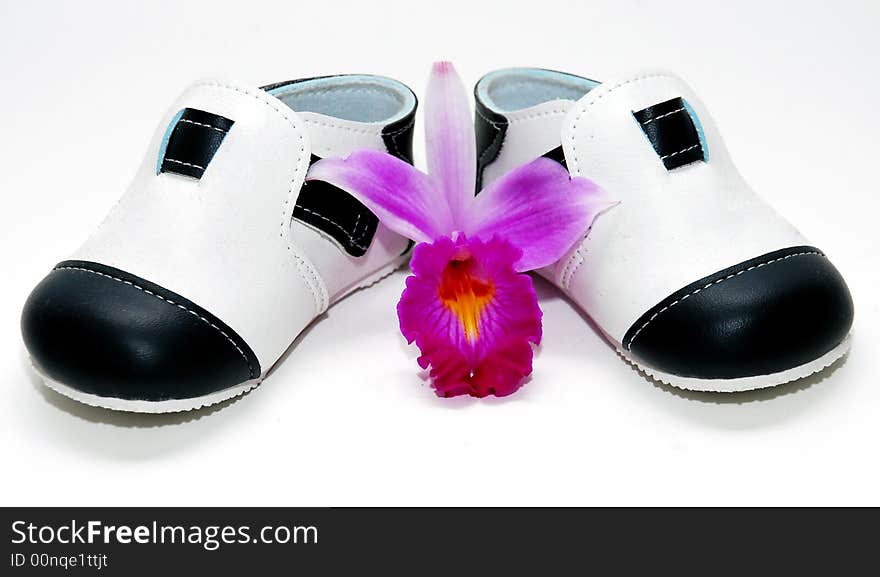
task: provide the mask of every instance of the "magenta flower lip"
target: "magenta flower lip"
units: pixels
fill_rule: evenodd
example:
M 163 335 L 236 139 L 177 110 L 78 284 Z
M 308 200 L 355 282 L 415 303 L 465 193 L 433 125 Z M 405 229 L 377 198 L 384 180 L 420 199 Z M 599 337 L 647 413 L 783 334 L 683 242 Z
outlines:
M 411 263 L 412 272 L 397 308 L 401 331 L 409 343 L 415 342 L 422 354 L 418 364 L 429 371 L 437 395 L 505 396 L 517 390 L 532 368 L 533 347 L 541 340 L 541 313 L 530 277 L 521 273 L 554 264 L 584 237 L 596 216 L 612 204 L 595 184 L 584 178 L 571 178 L 564 166 L 543 157 L 516 168 L 475 194 L 476 166 L 475 136 L 466 91 L 451 62 L 437 62 L 433 66 L 425 102 L 426 143 L 428 175 L 387 153 L 363 150 L 354 152 L 344 159 L 326 158 L 312 166 L 307 179 L 327 181 L 353 195 L 373 211 L 385 226 L 417 242 Z
M 480 397 L 491 395 L 504 396 L 517 391 L 524 377 L 531 373 L 532 344 L 539 344 L 542 335 L 541 314 L 530 276 L 515 272 L 513 266 L 521 252 L 508 242 L 496 237 L 486 242 L 461 235 L 455 240 L 442 236 L 432 243 L 421 243 L 415 247 L 412 262 L 413 275 L 408 278 L 398 306 L 401 331 L 409 343 L 415 342 L 421 351 L 420 366 L 428 370 L 438 395 L 446 397 L 464 394 Z

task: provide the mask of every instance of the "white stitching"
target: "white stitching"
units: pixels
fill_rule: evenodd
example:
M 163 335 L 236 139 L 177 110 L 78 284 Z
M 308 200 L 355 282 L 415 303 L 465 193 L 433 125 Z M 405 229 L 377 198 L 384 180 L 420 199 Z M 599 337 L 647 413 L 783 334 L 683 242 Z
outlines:
M 672 111 L 647 120 L 641 123 L 643 126 L 655 121 L 671 115 L 685 110 L 685 107 L 682 107 Z
M 361 231 L 357 236 L 359 242 L 363 244 L 366 240 L 369 232 L 369 226 L 370 222 L 368 219 L 364 219 L 363 224 Z M 363 216 L 363 212 L 358 214 L 357 220 L 360 221 Z M 368 244 L 364 250 L 368 250 L 369 246 Z M 357 221 L 355 228 L 357 229 Z
M 500 122 L 492 120 L 488 118 L 476 107 L 475 111 L 477 115 L 488 123 L 496 127 L 504 126 L 510 123 L 505 117 L 505 120 Z
M 481 113 L 478 108 L 475 108 L 475 113 L 492 126 L 498 131 L 492 141 L 482 151 L 478 158 L 478 165 L 483 167 L 483 172 L 486 167 L 484 164 L 484 158 L 489 151 L 492 150 L 505 131 L 500 128 L 509 126 L 509 123 L 506 118 L 504 122 L 494 122 Z
M 359 225 L 361 217 L 362 216 L 360 212 L 358 212 L 354 224 L 351 234 L 352 234 L 352 237 L 357 237 L 357 232 Z
M 56 267 L 56 270 L 76 270 L 91 273 L 103 277 L 111 279 L 130 286 L 189 313 L 196 317 L 213 328 L 223 336 L 231 344 L 232 344 L 248 365 L 250 378 L 255 378 L 253 366 L 247 356 L 235 341 L 229 335 L 206 318 L 191 310 L 185 306 L 169 299 L 163 297 L 151 291 L 129 281 L 122 279 L 100 272 L 86 268 L 70 266 Z
M 287 210 L 294 192 L 293 188 L 298 171 L 295 169 L 290 181 L 286 198 L 282 207 L 281 230 L 280 237 L 287 240 L 286 249 L 292 253 L 298 269 L 313 296 L 316 308 L 316 314 L 321 314 L 329 305 L 329 297 L 323 284 L 317 275 L 312 265 L 294 251 L 291 245 L 291 239 L 285 235 L 285 221 L 289 224 L 292 219 L 292 209 L 290 213 L 291 219 L 287 218 L 288 214 Z M 249 96 L 273 110 L 286 121 L 296 130 L 300 145 L 298 165 L 304 164 L 305 156 L 305 142 L 301 130 L 294 121 L 272 103 L 261 98 L 255 94 L 234 86 L 210 82 L 203 82 L 199 86 L 219 88 L 236 92 Z
M 400 129 L 396 130 L 392 132 L 382 134 L 383 138 L 387 135 L 390 139 L 393 150 L 392 153 L 396 152 L 398 157 L 407 157 L 400 149 L 397 142 L 397 138 L 400 134 L 404 132 L 413 126 L 415 121 L 414 117 L 407 125 Z
M 414 125 L 415 119 L 414 117 L 411 121 L 401 128 L 387 133 L 382 133 L 383 136 L 388 136 L 397 135 L 407 130 Z
M 299 96 L 304 94 L 309 95 L 333 93 L 364 93 L 381 94 L 389 96 L 399 103 L 403 104 L 403 98 L 399 92 L 376 84 L 360 83 L 348 86 L 314 87 L 304 87 L 295 83 L 278 86 L 274 89 L 279 91 L 277 95 L 273 94 L 277 99 L 294 95 Z M 293 87 L 292 89 L 285 90 L 283 89 Z
M 661 160 L 673 157 L 680 154 L 684 153 L 699 147 L 700 143 L 695 145 L 691 146 L 673 153 L 660 157 Z
M 296 203 L 295 207 L 320 218 L 335 226 L 344 233 L 353 245 L 364 250 L 368 248 L 357 243 L 353 233 L 349 233 L 347 229 L 343 228 L 343 226 L 321 214 L 311 210 Z
M 165 157 L 164 160 L 167 161 L 176 163 L 201 170 L 205 170 L 205 167 L 196 164 L 192 164 L 187 162 L 181 161 L 173 158 Z
M 503 131 L 499 130 L 496 135 L 488 146 L 484 149 L 480 155 L 478 160 L 484 171 L 486 167 L 484 163 L 484 158 L 490 150 L 492 150 L 499 139 L 504 134 Z M 496 125 L 495 127 L 497 128 L 502 125 Z
M 637 336 L 652 322 L 660 315 L 674 306 L 692 296 L 715 285 L 719 284 L 729 279 L 761 267 L 780 261 L 799 256 L 808 255 L 816 255 L 825 256 L 820 251 L 806 251 L 792 254 L 757 264 L 709 283 L 678 299 L 653 314 L 633 335 L 625 346 L 627 350 L 631 350 L 632 344 Z
M 367 239 L 369 231 L 370 220 L 366 219 L 363 222 L 362 230 L 357 236 L 359 242 L 364 243 Z M 358 214 L 358 222 L 364 214 L 362 212 Z M 366 250 L 369 248 L 369 244 L 363 249 Z M 357 229 L 357 222 L 356 227 Z M 375 234 L 375 228 L 374 231 Z
M 568 289 L 571 279 L 574 275 L 577 269 L 584 262 L 585 258 L 581 250 L 584 242 L 586 240 L 586 236 L 581 241 L 574 253 L 563 268 L 563 271 L 561 276 L 562 284 L 565 289 Z M 568 272 L 575 263 L 577 268 Z
M 512 124 L 523 121 L 531 120 L 539 118 L 546 116 L 565 114 L 569 111 L 566 110 L 552 110 L 519 117 L 517 117 L 512 115 L 506 119 L 509 124 Z
M 577 268 L 585 261 L 585 257 L 582 251 L 592 229 L 592 223 L 587 230 L 581 242 L 575 250 L 574 254 L 570 257 L 564 268 L 561 277 L 563 280 L 563 288 L 568 289 L 566 282 L 564 281 L 566 272 L 575 262 L 575 258 L 577 258 Z M 576 269 L 570 273 L 573 276 Z
M 366 234 L 367 227 L 365 226 L 363 231 L 360 236 L 357 233 L 360 222 L 363 215 L 362 212 L 358 212 L 354 225 L 352 232 L 352 235 L 358 239 L 358 242 L 363 242 L 365 238 L 363 238 Z
M 506 127 L 510 124 L 507 118 L 502 122 L 496 122 L 488 118 L 480 112 L 479 108 L 474 108 L 477 115 L 498 131 L 492 141 L 483 149 L 478 158 L 478 167 L 481 167 L 479 176 L 484 173 L 487 166 L 484 161 L 484 159 L 489 151 L 493 149 L 500 138 L 501 138 L 505 131 L 500 128 L 502 127 Z
M 181 118 L 178 122 L 183 122 L 191 124 L 202 127 L 208 128 L 219 132 L 225 135 L 228 131 L 211 125 L 202 123 L 187 119 Z

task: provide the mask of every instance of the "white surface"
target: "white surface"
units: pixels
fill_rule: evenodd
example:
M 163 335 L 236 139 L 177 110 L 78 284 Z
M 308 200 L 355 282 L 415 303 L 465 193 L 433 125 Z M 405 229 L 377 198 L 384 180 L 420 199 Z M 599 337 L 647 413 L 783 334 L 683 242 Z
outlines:
M 880 339 L 877 158 L 878 154 L 877 2 L 768 2 L 651 4 L 646 2 L 557 2 L 550 11 L 486 2 L 423 11 L 410 2 L 352 2 L 341 5 L 249 2 L 243 9 L 213 1 L 200 6 L 158 1 L 143 8 L 80 2 L 65 7 L 6 1 L 0 9 L 0 63 L 3 71 L 0 189 L 0 249 L 5 267 L 0 313 L 2 407 L 0 413 L 1 504 L 263 504 L 267 505 L 482 504 L 880 504 L 878 343 Z M 530 384 L 504 400 L 437 399 L 416 375 L 415 355 L 397 331 L 394 307 L 405 277 L 402 272 L 341 302 L 307 332 L 259 389 L 217 410 L 180 417 L 124 416 L 75 404 L 40 386 L 26 361 L 18 330 L 19 309 L 33 285 L 92 232 L 136 171 L 155 124 L 176 94 L 196 78 L 218 75 L 265 83 L 292 77 L 352 71 L 392 75 L 422 92 L 431 60 L 450 57 L 469 83 L 491 68 L 518 65 L 545 66 L 603 79 L 637 68 L 660 66 L 680 73 L 711 110 L 743 175 L 766 199 L 832 257 L 850 284 L 857 306 L 853 351 L 844 362 L 814 378 L 779 390 L 732 397 L 682 393 L 651 384 L 617 356 L 554 288 L 536 280 L 544 311 L 545 336 Z

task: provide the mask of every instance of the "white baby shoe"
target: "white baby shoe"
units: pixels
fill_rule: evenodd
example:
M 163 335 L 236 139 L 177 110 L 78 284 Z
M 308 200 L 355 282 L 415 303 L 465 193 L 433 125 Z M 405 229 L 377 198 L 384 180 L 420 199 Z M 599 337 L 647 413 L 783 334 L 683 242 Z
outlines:
M 303 183 L 310 164 L 320 157 L 345 155 L 357 148 L 384 150 L 410 162 L 416 99 L 412 91 L 398 81 L 370 75 L 342 75 L 285 82 L 257 89 L 216 81 L 199 82 L 185 91 L 164 116 L 132 185 L 92 237 L 68 259 L 57 265 L 29 296 L 22 315 L 22 334 L 34 365 L 50 387 L 80 402 L 112 409 L 142 412 L 167 412 L 194 409 L 236 396 L 258 385 L 296 337 L 311 321 L 348 293 L 386 276 L 408 259 L 409 241 L 381 225 L 372 213 L 346 193 L 323 182 Z
M 494 71 L 476 85 L 478 174 L 485 185 L 520 164 L 543 154 L 566 165 L 572 175 L 589 177 L 621 203 L 599 217 L 583 243 L 543 273 L 594 320 L 621 355 L 658 380 L 689 390 L 738 391 L 778 385 L 819 371 L 847 353 L 854 306 L 846 283 L 822 251 L 814 247 L 754 193 L 738 173 L 709 114 L 689 87 L 674 75 L 656 71 L 604 84 L 556 71 L 523 68 Z

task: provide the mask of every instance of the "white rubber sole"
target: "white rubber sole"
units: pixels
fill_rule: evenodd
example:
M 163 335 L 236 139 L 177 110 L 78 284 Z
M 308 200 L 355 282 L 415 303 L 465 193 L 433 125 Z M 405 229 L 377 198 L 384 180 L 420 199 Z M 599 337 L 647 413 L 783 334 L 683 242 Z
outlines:
M 57 382 L 42 374 L 35 366 L 35 371 L 40 375 L 47 387 L 64 396 L 86 405 L 117 411 L 154 414 L 181 412 L 201 409 L 239 396 L 251 390 L 259 385 L 262 378 L 254 379 L 227 389 L 199 397 L 184 399 L 173 399 L 161 401 L 154 401 L 134 400 L 100 396 L 83 392 L 62 383 Z
M 663 372 L 640 364 L 617 344 L 617 352 L 625 360 L 651 379 L 685 390 L 706 392 L 733 393 L 773 387 L 804 378 L 823 370 L 845 355 L 851 348 L 851 335 L 848 335 L 840 344 L 814 361 L 783 371 L 766 375 L 760 375 L 730 379 L 702 379 L 690 377 L 684 377 Z
M 33 365 L 34 370 L 43 380 L 47 387 L 64 396 L 86 405 L 117 411 L 138 413 L 155 414 L 182 412 L 202 409 L 240 396 L 257 387 L 265 378 L 274 366 L 257 378 L 207 395 L 183 399 L 172 399 L 160 401 L 135 400 L 101 396 L 83 392 L 70 386 L 51 379 Z M 373 285 L 390 275 L 409 260 L 411 254 L 407 252 L 385 267 L 344 291 L 332 301 L 331 306 L 356 291 Z

